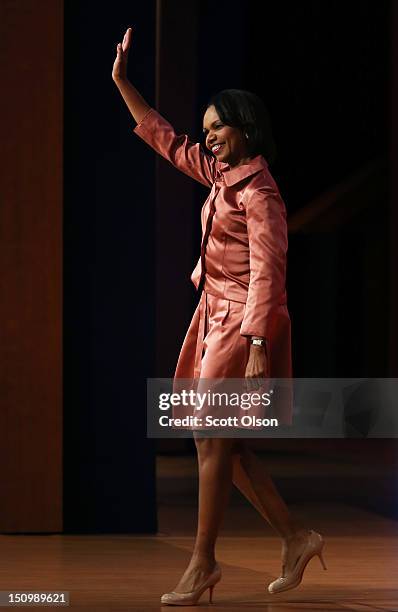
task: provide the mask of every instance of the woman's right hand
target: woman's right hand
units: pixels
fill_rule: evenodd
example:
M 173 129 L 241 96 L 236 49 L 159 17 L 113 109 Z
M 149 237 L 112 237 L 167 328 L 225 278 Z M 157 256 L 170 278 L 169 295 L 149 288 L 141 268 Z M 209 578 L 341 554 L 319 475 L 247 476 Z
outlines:
M 125 33 L 122 43 L 118 43 L 116 49 L 117 55 L 113 65 L 112 76 L 113 80 L 116 81 L 127 80 L 127 66 L 129 49 L 131 44 L 132 34 L 132 29 L 128 28 Z

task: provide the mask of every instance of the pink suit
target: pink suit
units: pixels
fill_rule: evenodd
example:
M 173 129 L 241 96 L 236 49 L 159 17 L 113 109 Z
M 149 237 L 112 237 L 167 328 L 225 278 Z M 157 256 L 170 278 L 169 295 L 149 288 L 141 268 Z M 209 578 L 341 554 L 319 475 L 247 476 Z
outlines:
M 134 129 L 135 133 L 157 152 L 180 170 L 208 187 L 210 192 L 201 212 L 202 240 L 200 257 L 191 277 L 196 288 L 203 290 L 181 349 L 174 378 L 244 378 L 250 347 L 250 336 L 265 336 L 268 360 L 269 376 L 275 378 L 290 378 L 292 374 L 291 351 L 291 327 L 285 287 L 287 240 L 286 208 L 264 157 L 258 155 L 244 165 L 233 167 L 218 161 L 198 143 L 192 143 L 186 135 L 177 135 L 172 126 L 152 107 Z M 279 408 L 276 415 L 281 423 L 291 424 L 292 410 L 290 402 L 284 402 Z

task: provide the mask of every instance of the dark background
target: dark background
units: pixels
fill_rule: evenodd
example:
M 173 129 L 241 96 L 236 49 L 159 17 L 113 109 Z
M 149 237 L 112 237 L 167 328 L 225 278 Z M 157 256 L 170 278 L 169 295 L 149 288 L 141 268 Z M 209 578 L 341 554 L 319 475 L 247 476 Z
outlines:
M 388 346 L 389 324 L 389 250 L 388 131 L 390 123 L 390 2 L 236 2 L 221 2 L 163 3 L 161 16 L 156 17 L 155 3 L 120 2 L 110 10 L 92 1 L 66 3 L 65 14 L 65 343 L 65 517 L 67 529 L 129 529 L 133 512 L 143 531 L 154 529 L 154 441 L 145 438 L 145 379 L 149 376 L 172 376 L 179 349 L 198 297 L 188 279 L 199 251 L 200 235 L 199 213 L 207 191 L 199 185 L 186 186 L 189 179 L 174 176 L 132 132 L 134 122 L 110 77 L 116 45 L 129 25 L 134 28 L 128 76 L 150 104 L 157 107 L 179 131 L 188 132 L 193 139 L 201 139 L 202 116 L 211 93 L 230 87 L 250 89 L 262 97 L 270 110 L 279 156 L 272 170 L 282 192 L 291 222 L 287 289 L 293 328 L 294 376 L 388 376 L 390 370 Z M 192 451 L 191 443 L 159 443 L 157 448 Z M 191 190 L 189 199 L 181 203 L 180 186 Z M 317 213 L 308 220 L 301 212 L 314 205 Z M 117 502 L 122 488 L 126 498 L 121 510 Z M 100 504 L 105 495 L 116 503 Z M 135 505 L 137 499 L 146 499 L 141 509 Z M 76 492 L 83 502 L 76 506 Z M 186 285 L 180 294 L 178 282 Z
M 292 321 L 295 376 L 388 376 L 388 321 L 385 315 L 389 305 L 388 166 L 390 111 L 390 88 L 391 18 L 389 2 L 355 2 L 302 2 L 241 2 L 221 3 L 201 2 L 198 50 L 198 138 L 200 134 L 200 116 L 211 93 L 223 88 L 236 87 L 253 91 L 262 97 L 270 110 L 279 156 L 272 169 L 291 217 L 315 199 L 320 198 L 318 220 L 311 224 L 304 222 L 290 231 L 287 290 Z M 334 215 L 324 220 L 324 210 L 328 198 L 337 186 L 337 193 L 333 198 Z
M 153 369 L 155 288 L 154 281 L 154 158 L 130 133 L 133 123 L 126 116 L 111 75 L 117 42 L 121 33 L 121 25 L 136 17 L 140 24 L 140 58 L 134 69 L 144 96 L 154 100 L 155 3 L 119 3 L 113 8 L 93 2 L 65 2 L 64 211 L 64 526 L 67 531 L 128 532 L 136 520 L 143 531 L 153 531 L 156 524 L 154 441 L 146 439 L 146 378 Z

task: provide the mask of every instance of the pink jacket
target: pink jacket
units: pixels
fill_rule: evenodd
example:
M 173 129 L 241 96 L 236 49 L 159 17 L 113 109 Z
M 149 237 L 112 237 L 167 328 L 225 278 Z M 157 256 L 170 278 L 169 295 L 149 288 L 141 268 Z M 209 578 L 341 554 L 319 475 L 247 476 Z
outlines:
M 201 255 L 191 277 L 196 288 L 203 287 L 206 292 L 216 296 L 246 304 L 244 316 L 240 330 L 241 335 L 269 337 L 271 330 L 273 316 L 281 305 L 286 304 L 287 297 L 285 288 L 287 241 L 286 209 L 276 184 L 269 171 L 267 161 L 259 154 L 248 163 L 235 168 L 220 162 L 199 143 L 192 143 L 186 135 L 177 135 L 172 126 L 152 107 L 133 130 L 137 135 L 178 169 L 208 187 L 210 192 L 201 212 L 202 230 Z

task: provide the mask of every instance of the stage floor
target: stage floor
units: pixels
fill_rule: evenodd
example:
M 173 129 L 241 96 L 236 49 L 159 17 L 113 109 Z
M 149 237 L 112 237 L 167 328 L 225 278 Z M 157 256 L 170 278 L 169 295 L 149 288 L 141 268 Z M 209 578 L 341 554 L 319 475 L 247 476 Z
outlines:
M 309 527 L 321 532 L 325 538 L 324 557 L 328 570 L 324 571 L 317 556 L 310 561 L 300 587 L 272 597 L 266 590 L 268 583 L 277 577 L 281 568 L 281 543 L 272 530 L 238 492 L 234 490 L 218 542 L 217 557 L 223 572 L 222 581 L 215 587 L 213 608 L 221 611 L 301 612 L 325 610 L 351 610 L 367 612 L 374 610 L 398 610 L 398 523 L 391 516 L 370 510 L 359 496 L 362 507 L 355 505 L 355 498 L 348 492 L 355 486 L 371 491 L 368 479 L 374 478 L 376 495 L 387 486 L 376 469 L 364 471 L 364 465 L 323 460 L 315 461 L 313 457 L 298 458 L 271 456 L 264 460 L 294 514 Z M 157 535 L 0 535 L 0 591 L 70 591 L 70 608 L 77 610 L 147 611 L 160 609 L 160 595 L 174 588 L 189 559 L 196 525 L 196 458 L 183 456 L 175 457 L 160 456 L 158 460 L 159 531 Z M 196 609 L 209 609 L 207 591 Z

